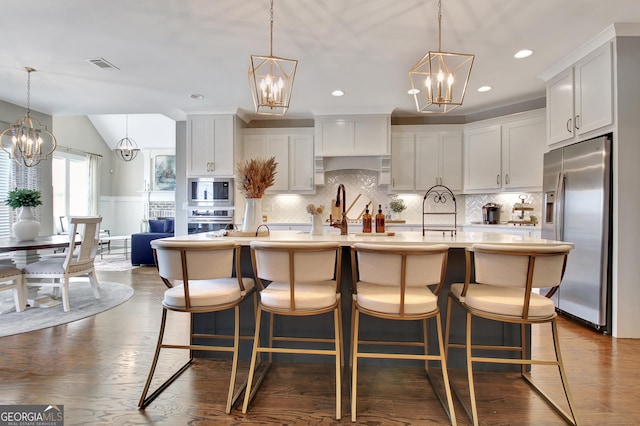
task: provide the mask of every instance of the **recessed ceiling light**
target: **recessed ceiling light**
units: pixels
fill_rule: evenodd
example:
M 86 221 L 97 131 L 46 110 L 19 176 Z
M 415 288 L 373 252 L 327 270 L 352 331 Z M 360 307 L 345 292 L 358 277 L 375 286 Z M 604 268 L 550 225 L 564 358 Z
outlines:
M 533 51 L 528 49 L 524 49 L 519 51 L 514 55 L 514 58 L 520 59 L 528 57 L 532 55 L 533 53 Z
M 491 86 L 482 86 L 477 89 L 478 92 L 487 92 L 493 89 L 492 88 Z
M 334 90 L 331 94 L 333 95 L 331 96 L 339 97 L 344 95 L 345 93 L 341 90 Z
M 419 91 L 421 90 L 413 88 L 415 89 L 410 89 L 406 92 L 410 95 L 414 95 L 421 92 Z
M 204 95 L 200 94 L 191 94 L 190 97 L 191 99 L 200 100 L 204 99 Z

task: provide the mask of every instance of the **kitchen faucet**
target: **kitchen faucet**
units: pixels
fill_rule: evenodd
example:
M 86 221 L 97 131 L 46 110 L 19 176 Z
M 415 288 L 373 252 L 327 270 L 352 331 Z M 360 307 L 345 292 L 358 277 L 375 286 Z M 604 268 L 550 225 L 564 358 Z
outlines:
M 343 184 L 339 184 L 338 187 L 335 206 L 338 207 L 342 206 L 342 219 L 334 222 L 330 220 L 331 221 L 330 226 L 341 229 L 340 235 L 348 235 L 348 227 L 346 213 L 346 195 L 345 188 Z M 342 189 L 342 201 L 340 197 Z

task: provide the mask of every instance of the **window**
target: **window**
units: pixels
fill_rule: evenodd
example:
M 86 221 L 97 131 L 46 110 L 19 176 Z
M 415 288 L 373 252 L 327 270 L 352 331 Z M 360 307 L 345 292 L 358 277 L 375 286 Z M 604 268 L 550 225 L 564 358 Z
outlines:
M 0 151 L 0 194 L 7 194 L 12 189 L 10 181 L 11 177 L 11 165 L 12 161 L 4 152 Z M 4 203 L 5 195 L 0 202 L 0 238 L 9 237 L 11 232 L 11 208 Z
M 53 157 L 52 162 L 53 206 L 54 222 L 55 232 L 61 232 L 63 228 L 59 217 L 74 216 L 85 216 L 90 214 L 90 187 L 89 161 L 86 156 L 65 152 L 56 152 Z

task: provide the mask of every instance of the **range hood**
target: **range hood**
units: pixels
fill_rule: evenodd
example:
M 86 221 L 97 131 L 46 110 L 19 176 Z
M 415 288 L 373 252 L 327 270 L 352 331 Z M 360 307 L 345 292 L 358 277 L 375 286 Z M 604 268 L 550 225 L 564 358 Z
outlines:
M 376 156 L 331 156 L 315 157 L 315 185 L 325 185 L 324 173 L 330 171 L 364 170 L 377 172 L 378 176 L 378 185 L 388 185 L 390 182 L 390 167 L 391 157 L 388 155 L 380 155 Z

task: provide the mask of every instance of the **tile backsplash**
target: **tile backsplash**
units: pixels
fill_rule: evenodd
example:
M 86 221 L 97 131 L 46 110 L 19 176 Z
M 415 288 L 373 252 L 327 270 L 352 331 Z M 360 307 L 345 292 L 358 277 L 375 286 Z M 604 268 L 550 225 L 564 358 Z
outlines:
M 378 204 L 382 204 L 383 212 L 387 213 L 387 207 L 393 195 L 387 194 L 387 186 L 378 186 L 378 173 L 367 170 L 339 170 L 325 173 L 325 186 L 316 186 L 316 194 L 310 195 L 288 194 L 264 195 L 262 205 L 262 213 L 267 216 L 269 223 L 309 223 L 310 219 L 306 211 L 306 204 L 324 205 L 326 209 L 322 220 L 327 220 L 329 216 L 331 200 L 336 198 L 338 184 L 343 183 L 345 187 L 348 207 L 359 193 L 371 200 L 373 205 L 372 213 L 374 214 Z M 511 209 L 515 203 L 520 201 L 518 192 L 507 194 L 478 194 L 456 195 L 457 219 L 458 225 L 482 220 L 482 205 L 492 202 L 502 205 L 501 221 L 510 220 L 512 215 Z M 400 218 L 405 220 L 407 224 L 422 224 L 423 194 L 402 194 L 398 196 L 403 199 L 407 207 L 401 214 Z M 541 193 L 527 193 L 529 198 L 525 201 L 532 203 L 534 209 L 533 214 L 540 217 L 542 201 Z M 449 225 L 453 223 L 452 217 L 445 215 L 433 215 L 425 218 L 425 223 Z M 445 205 L 432 203 L 427 199 L 425 209 L 432 212 L 445 211 L 453 211 L 453 205 L 449 202 Z M 357 214 L 349 216 L 354 219 Z

